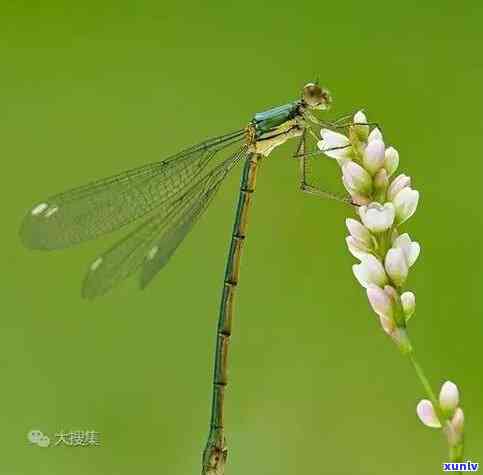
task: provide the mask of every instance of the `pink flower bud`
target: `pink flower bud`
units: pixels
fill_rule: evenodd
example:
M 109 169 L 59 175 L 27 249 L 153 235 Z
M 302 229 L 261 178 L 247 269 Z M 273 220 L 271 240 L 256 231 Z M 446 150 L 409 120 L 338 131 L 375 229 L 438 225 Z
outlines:
M 451 422 L 452 425 L 455 430 L 456 431 L 461 434 L 463 433 L 464 425 L 464 414 L 462 409 L 461 408 L 457 408 Z
M 449 424 L 445 429 L 445 432 L 447 436 L 450 447 L 454 447 L 458 445 L 462 442 L 464 430 L 464 414 L 462 409 L 458 407 L 455 411 L 455 413 Z
M 438 419 L 431 401 L 424 399 L 418 403 L 416 411 L 419 418 L 423 424 L 429 427 L 436 428 L 441 428 L 441 424 Z
M 392 299 L 385 293 L 383 289 L 374 284 L 370 284 L 367 288 L 367 295 L 370 303 L 375 313 L 382 317 L 391 320 L 393 319 L 394 308 Z

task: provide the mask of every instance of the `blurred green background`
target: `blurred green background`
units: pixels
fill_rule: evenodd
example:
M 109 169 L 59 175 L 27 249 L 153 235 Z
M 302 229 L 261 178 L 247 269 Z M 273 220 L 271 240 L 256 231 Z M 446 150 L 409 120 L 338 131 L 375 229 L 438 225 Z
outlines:
M 56 253 L 29 252 L 21 247 L 16 230 L 25 211 L 50 194 L 163 157 L 205 138 L 244 126 L 255 112 L 297 98 L 301 85 L 317 76 L 334 93 L 333 118 L 364 106 L 370 119 L 383 123 L 385 141 L 400 149 L 401 170 L 411 175 L 422 196 L 420 208 L 406 229 L 423 247 L 409 284 L 418 298 L 418 309 L 410 328 L 417 353 L 436 388 L 447 378 L 459 383 L 467 422 L 467 457 L 483 463 L 483 411 L 481 277 L 483 268 L 482 235 L 482 199 L 483 9 L 480 2 L 247 2 L 3 2 L 0 23 L 0 81 L 3 220 L 1 238 L 1 444 L 0 473 L 16 475 L 198 474 L 209 414 L 213 347 L 221 284 L 240 174 L 232 173 L 210 209 L 163 272 L 144 293 L 137 290 L 134 278 L 95 303 L 80 300 L 80 283 L 87 265 L 121 234 Z M 416 418 L 415 405 L 424 394 L 411 368 L 381 330 L 350 270 L 354 261 L 344 246 L 346 207 L 299 193 L 293 144 L 279 149 L 262 164 L 243 262 L 232 348 L 226 420 L 230 449 L 228 474 L 437 474 L 447 456 L 442 434 L 423 427 Z M 101 436 L 100 448 L 32 447 L 26 441 L 26 431 L 37 428 L 52 436 L 60 430 L 97 430 Z M 313 164 L 314 175 L 328 188 L 340 187 L 336 163 L 321 158 Z

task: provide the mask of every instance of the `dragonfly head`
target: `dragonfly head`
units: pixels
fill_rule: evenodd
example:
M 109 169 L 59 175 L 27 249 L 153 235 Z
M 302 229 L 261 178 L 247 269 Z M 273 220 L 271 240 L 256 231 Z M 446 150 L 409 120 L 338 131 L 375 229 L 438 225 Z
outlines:
M 302 100 L 310 109 L 326 110 L 330 108 L 332 101 L 329 91 L 321 87 L 316 83 L 309 83 L 304 86 L 302 94 Z

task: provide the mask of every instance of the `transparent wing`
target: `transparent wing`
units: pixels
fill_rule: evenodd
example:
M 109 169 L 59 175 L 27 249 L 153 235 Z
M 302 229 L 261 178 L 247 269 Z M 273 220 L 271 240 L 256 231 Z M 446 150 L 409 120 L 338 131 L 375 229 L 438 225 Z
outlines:
M 244 139 L 244 131 L 240 130 L 229 134 L 211 139 L 187 149 L 164 160 L 153 163 L 55 195 L 34 207 L 24 218 L 20 231 L 20 235 L 24 245 L 30 248 L 51 250 L 64 248 L 99 236 L 117 229 L 149 213 L 180 192 L 206 168 L 217 152 Z
M 135 229 L 127 236 L 93 262 L 85 278 L 82 293 L 83 297 L 91 299 L 104 294 L 119 282 L 142 267 L 140 279 L 141 287 L 145 287 L 168 261 L 194 224 L 207 208 L 228 172 L 238 163 L 249 155 L 248 148 L 246 144 L 238 151 L 200 178 L 181 194 L 161 205 L 152 216 Z

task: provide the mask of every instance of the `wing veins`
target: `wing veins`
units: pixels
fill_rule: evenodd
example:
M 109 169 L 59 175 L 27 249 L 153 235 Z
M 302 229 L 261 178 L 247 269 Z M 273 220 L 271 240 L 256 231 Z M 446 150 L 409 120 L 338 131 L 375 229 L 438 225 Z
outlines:
M 93 298 L 106 292 L 119 281 L 129 276 L 137 270 L 145 263 L 145 268 L 152 271 L 145 279 L 147 272 L 143 271 L 141 284 L 144 288 L 169 259 L 194 224 L 208 206 L 228 172 L 246 155 L 248 147 L 244 146 L 237 152 L 215 167 L 195 183 L 181 195 L 177 197 L 170 203 L 165 203 L 158 212 L 139 226 L 123 239 L 117 243 L 102 256 L 100 266 L 108 266 L 104 275 L 99 275 L 100 268 L 91 269 L 86 276 L 83 288 L 83 295 L 88 298 Z M 153 249 L 156 242 L 159 254 L 163 258 L 159 268 L 147 265 L 154 261 L 148 259 L 148 251 Z M 167 249 L 163 249 L 165 244 L 170 244 Z M 116 257 L 117 251 L 121 254 Z
M 115 230 L 145 216 L 183 190 L 193 178 L 202 173 L 218 152 L 244 139 L 244 131 L 238 131 L 206 141 L 176 154 L 164 161 L 142 167 L 56 195 L 40 206 L 45 206 L 44 210 L 37 214 L 33 211 L 25 217 L 21 230 L 21 237 L 27 247 L 39 249 L 56 249 L 70 246 Z

